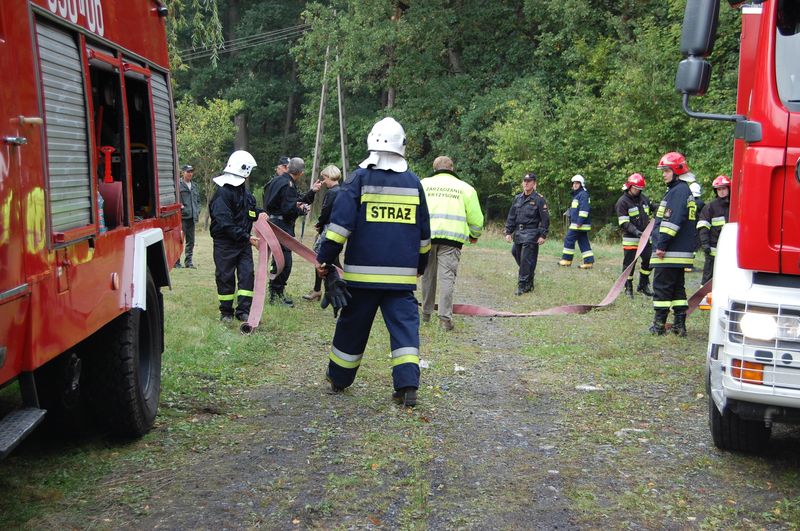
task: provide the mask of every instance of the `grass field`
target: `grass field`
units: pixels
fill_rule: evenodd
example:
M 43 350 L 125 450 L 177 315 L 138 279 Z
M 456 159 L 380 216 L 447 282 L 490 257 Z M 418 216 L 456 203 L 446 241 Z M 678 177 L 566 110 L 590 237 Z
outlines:
M 715 450 L 707 428 L 703 368 L 708 315 L 699 312 L 689 317 L 687 338 L 649 336 L 652 306 L 647 298 L 619 299 L 610 307 L 583 315 L 498 319 L 455 317 L 456 331 L 447 333 L 434 322 L 421 326 L 423 368 L 419 408 L 406 411 L 392 403 L 388 334 L 378 317 L 355 385 L 342 395 L 329 395 L 323 376 L 335 321 L 330 313 L 300 299 L 313 282 L 311 266 L 297 262 L 288 289 L 296 308 L 267 307 L 261 326 L 249 337 L 218 321 L 209 237 L 200 232 L 194 270 L 177 270 L 172 273 L 173 290 L 164 292 L 167 316 L 161 408 L 154 430 L 139 441 L 123 442 L 93 430 L 58 438 L 43 429 L 0 464 L 0 528 L 204 528 L 427 529 L 611 528 L 796 529 L 800 526 L 800 431 L 778 428 L 766 457 L 752 457 Z M 514 297 L 516 271 L 507 244 L 492 231 L 478 244 L 463 251 L 455 301 L 520 312 L 563 304 L 600 302 L 620 271 L 621 251 L 614 245 L 594 245 L 598 264 L 591 272 L 557 267 L 562 242 L 548 241 L 541 252 L 534 294 Z M 689 274 L 687 289 L 699 287 L 699 274 Z M 0 399 L 10 401 L 14 389 L 6 389 Z

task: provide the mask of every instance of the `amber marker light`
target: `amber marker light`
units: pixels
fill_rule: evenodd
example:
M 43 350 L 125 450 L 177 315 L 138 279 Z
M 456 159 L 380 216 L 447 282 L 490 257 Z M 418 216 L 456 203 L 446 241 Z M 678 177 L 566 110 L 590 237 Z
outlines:
M 731 377 L 744 383 L 763 385 L 763 380 L 764 364 L 737 359 L 733 359 L 731 366 Z

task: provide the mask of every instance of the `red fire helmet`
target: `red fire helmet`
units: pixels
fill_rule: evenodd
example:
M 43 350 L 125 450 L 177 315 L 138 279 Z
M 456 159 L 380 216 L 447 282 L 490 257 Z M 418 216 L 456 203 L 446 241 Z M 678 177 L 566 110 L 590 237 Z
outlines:
M 640 190 L 642 190 L 646 187 L 646 183 L 644 178 L 641 174 L 637 173 L 632 173 L 628 178 L 626 182 L 626 187 L 634 187 Z
M 661 157 L 658 165 L 658 169 L 671 169 L 676 176 L 687 173 L 689 170 L 685 157 L 680 153 L 676 152 L 670 152 Z
M 730 187 L 731 183 L 730 179 L 725 175 L 719 175 L 713 181 L 712 185 L 714 189 L 725 187 Z

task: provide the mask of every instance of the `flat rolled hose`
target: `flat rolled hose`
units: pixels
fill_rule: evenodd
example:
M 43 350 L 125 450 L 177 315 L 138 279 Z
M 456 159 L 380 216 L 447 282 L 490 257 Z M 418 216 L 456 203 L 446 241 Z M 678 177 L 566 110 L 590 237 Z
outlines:
M 240 332 L 245 335 L 250 334 L 259 326 L 264 307 L 267 285 L 267 278 L 273 278 L 283 270 L 285 266 L 284 256 L 278 239 L 273 231 L 274 227 L 265 219 L 259 218 L 254 225 L 255 232 L 258 238 L 258 246 L 259 258 L 256 270 L 253 300 L 249 314 L 248 320 L 240 325 Z M 276 272 L 269 274 L 269 265 L 271 256 L 276 261 Z

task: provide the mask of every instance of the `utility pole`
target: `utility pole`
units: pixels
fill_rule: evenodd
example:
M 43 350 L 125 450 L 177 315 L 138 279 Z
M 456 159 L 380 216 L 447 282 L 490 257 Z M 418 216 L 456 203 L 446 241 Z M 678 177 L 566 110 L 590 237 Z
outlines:
M 346 133 L 346 121 L 344 105 L 344 97 L 341 76 L 341 74 L 337 72 L 337 88 L 338 104 L 339 118 L 340 140 L 341 152 L 342 174 L 343 179 L 346 177 L 348 170 L 347 134 Z M 336 56 L 337 66 L 338 64 L 338 52 Z
M 327 82 L 329 62 L 329 45 L 326 50 L 321 92 L 314 152 L 313 158 L 311 178 L 309 184 L 310 187 L 318 178 L 320 167 L 321 152 L 324 124 L 324 119 L 327 97 Z M 303 219 L 300 240 L 302 241 L 304 234 L 306 222 L 310 223 L 312 215 L 317 215 L 321 207 L 321 202 L 318 197 L 324 196 L 324 190 L 322 194 L 317 194 L 311 206 L 312 207 Z

